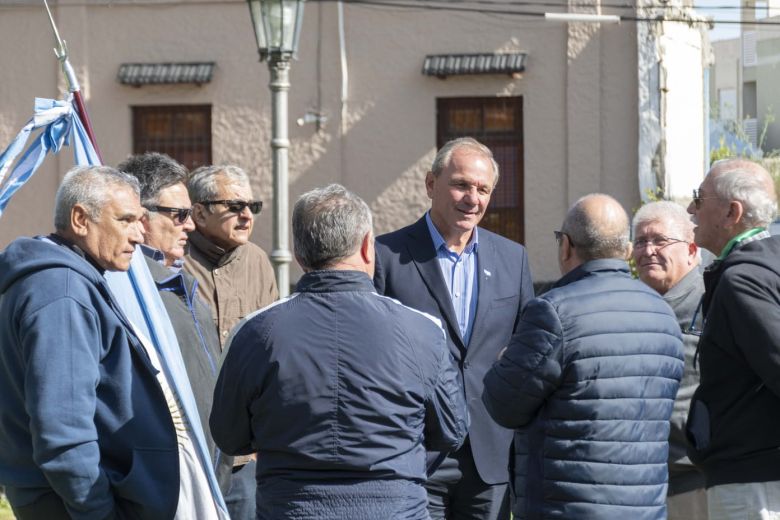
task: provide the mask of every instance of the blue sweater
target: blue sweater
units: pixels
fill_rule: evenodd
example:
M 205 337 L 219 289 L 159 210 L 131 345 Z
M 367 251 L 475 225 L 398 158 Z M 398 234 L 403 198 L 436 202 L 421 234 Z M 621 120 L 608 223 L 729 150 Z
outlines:
M 72 519 L 101 519 L 114 515 L 150 519 L 172 518 L 176 510 L 179 492 L 179 466 L 176 436 L 165 398 L 155 376 L 156 372 L 113 298 L 101 273 L 73 248 L 40 239 L 19 238 L 0 254 L 0 435 L 0 480 L 13 506 L 35 506 L 41 496 L 55 493 Z
M 515 519 L 557 518 L 582 519 L 665 519 L 669 422 L 683 367 L 683 354 L 679 327 L 672 311 L 657 293 L 630 276 L 626 262 L 618 260 L 596 260 L 588 262 L 564 276 L 553 289 L 532 301 L 524 311 L 520 325 L 505 354 L 486 376 L 483 399 L 494 420 L 507 427 L 522 428 L 516 437 L 514 465 Z

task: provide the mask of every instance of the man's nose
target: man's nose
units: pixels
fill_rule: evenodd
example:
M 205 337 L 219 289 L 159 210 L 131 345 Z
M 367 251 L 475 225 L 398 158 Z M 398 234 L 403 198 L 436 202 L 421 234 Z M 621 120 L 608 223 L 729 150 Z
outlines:
M 239 214 L 239 216 L 245 219 L 250 219 L 250 221 L 253 217 L 253 215 L 249 207 L 250 206 L 244 206 Z
M 132 227 L 131 233 L 129 238 L 131 242 L 135 244 L 139 244 L 144 242 L 143 226 L 140 220 L 135 223 Z
M 184 231 L 188 233 L 194 230 L 195 228 L 194 219 L 193 221 L 192 215 L 188 215 L 188 216 L 183 225 L 183 227 Z
M 476 187 L 472 187 L 465 191 L 464 198 L 467 201 L 472 204 L 477 204 L 479 201 L 479 195 Z

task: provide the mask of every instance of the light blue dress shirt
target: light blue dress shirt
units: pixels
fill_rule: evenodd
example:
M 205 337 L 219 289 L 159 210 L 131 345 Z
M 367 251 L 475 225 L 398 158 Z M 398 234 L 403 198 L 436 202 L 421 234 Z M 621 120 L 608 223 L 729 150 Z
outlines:
M 478 288 L 477 263 L 478 239 L 478 228 L 474 228 L 471 238 L 461 254 L 449 250 L 444 239 L 434 225 L 429 212 L 424 216 L 435 248 L 440 269 L 449 292 L 455 314 L 464 344 L 468 345 L 473 327 L 473 323 L 477 305 Z

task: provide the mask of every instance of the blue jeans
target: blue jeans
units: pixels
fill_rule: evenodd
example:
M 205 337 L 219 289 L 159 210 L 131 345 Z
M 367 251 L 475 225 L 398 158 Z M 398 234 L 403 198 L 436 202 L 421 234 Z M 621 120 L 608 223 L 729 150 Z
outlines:
M 255 476 L 256 472 L 256 461 L 253 460 L 242 466 L 233 468 L 233 472 L 231 476 L 230 488 L 225 496 L 225 500 L 228 512 L 232 520 L 256 520 L 256 480 Z

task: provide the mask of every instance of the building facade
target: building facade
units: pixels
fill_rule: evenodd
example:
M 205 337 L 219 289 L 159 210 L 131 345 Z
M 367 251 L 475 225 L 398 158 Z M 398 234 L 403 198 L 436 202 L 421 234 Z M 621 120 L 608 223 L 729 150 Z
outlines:
M 597 191 L 613 194 L 630 212 L 650 188 L 669 189 L 670 179 L 679 179 L 674 190 L 689 193 L 704 172 L 689 165 L 703 164 L 702 30 L 679 23 L 554 23 L 541 17 L 492 12 L 486 3 L 479 12 L 355 3 L 307 2 L 297 61 L 291 65 L 290 116 L 290 198 L 329 182 L 339 182 L 366 199 L 375 213 L 377 234 L 414 222 L 429 205 L 422 181 L 438 146 L 451 137 L 473 135 L 491 146 L 504 169 L 485 225 L 527 245 L 536 281 L 558 278 L 554 230 L 559 228 L 568 206 L 580 196 Z M 101 2 L 58 0 L 51 6 L 82 86 L 105 162 L 114 166 L 131 153 L 151 149 L 167 151 L 190 166 L 211 162 L 238 164 L 250 173 L 257 196 L 272 205 L 269 73 L 258 58 L 246 2 L 238 0 L 116 0 Z M 0 3 L 0 64 L 5 75 L 0 85 L 0 148 L 6 146 L 31 115 L 34 97 L 61 97 L 65 86 L 51 48 L 51 34 L 43 6 L 28 0 L 7 0 Z M 0 248 L 18 236 L 49 232 L 55 189 L 73 159 L 66 153 L 48 161 L 10 203 L 0 223 Z M 271 211 L 267 209 L 257 218 L 253 241 L 271 250 Z M 604 13 L 599 3 L 578 4 L 577 11 Z M 675 134 L 692 137 L 685 149 L 674 149 Z M 294 266 L 291 281 L 301 274 Z

